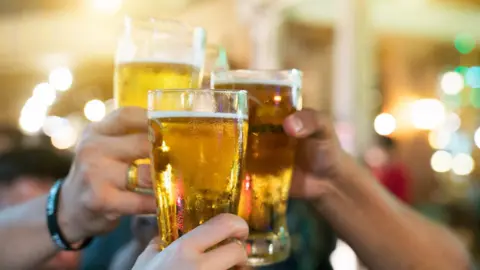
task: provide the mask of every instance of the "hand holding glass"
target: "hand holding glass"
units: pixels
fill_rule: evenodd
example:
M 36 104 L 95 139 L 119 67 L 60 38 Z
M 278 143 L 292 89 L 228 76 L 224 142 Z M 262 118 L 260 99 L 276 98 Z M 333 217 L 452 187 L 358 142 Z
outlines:
M 221 213 L 237 213 L 240 193 L 244 155 L 246 148 L 248 129 L 248 108 L 246 91 L 233 91 L 190 89 L 186 90 L 162 90 L 150 92 L 148 101 L 149 135 L 152 146 L 151 160 L 155 195 L 157 201 L 159 234 L 163 243 L 167 246 L 184 234 L 213 217 Z
M 212 83 L 215 88 L 228 89 L 244 89 L 248 91 L 249 97 L 249 132 L 246 159 L 246 175 L 239 208 L 239 215 L 245 219 L 249 225 L 250 233 L 247 242 L 247 250 L 249 250 L 249 264 L 253 266 L 268 265 L 287 259 L 290 253 L 290 237 L 288 232 L 286 214 L 288 196 L 294 163 L 296 140 L 288 136 L 283 130 L 283 122 L 287 116 L 301 108 L 301 84 L 302 76 L 300 70 L 237 70 L 214 72 L 212 76 Z

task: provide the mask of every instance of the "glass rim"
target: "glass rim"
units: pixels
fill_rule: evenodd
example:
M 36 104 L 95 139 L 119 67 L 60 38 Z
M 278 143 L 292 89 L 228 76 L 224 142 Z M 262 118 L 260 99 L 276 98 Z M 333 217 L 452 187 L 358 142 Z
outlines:
M 302 76 L 303 76 L 303 72 L 301 70 L 293 68 L 294 69 L 234 69 L 212 72 L 216 74 L 223 73 L 243 73 L 264 74 L 274 74 L 272 75 L 279 74 L 286 74 L 291 75 L 292 73 L 296 73 Z
M 158 89 L 150 90 L 148 91 L 148 95 L 154 95 L 162 93 L 176 93 L 197 92 L 202 93 L 233 94 L 248 94 L 248 91 L 246 90 L 241 89 L 237 90 L 225 89 L 219 89 L 199 88 L 179 88 L 177 89 Z

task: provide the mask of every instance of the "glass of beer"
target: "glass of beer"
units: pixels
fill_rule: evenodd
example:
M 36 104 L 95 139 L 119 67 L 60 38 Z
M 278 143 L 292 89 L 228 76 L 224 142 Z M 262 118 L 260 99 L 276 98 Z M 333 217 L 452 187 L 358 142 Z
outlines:
M 247 142 L 248 128 L 248 107 L 246 91 L 205 90 L 199 89 L 188 89 L 184 90 L 162 90 L 150 92 L 148 101 L 149 137 L 152 147 L 151 160 L 155 194 L 158 208 L 157 215 L 160 239 L 159 250 L 163 249 L 181 236 L 220 213 L 237 213 L 241 187 L 244 157 Z
M 118 43 L 115 59 L 114 90 L 115 107 L 136 106 L 147 108 L 147 98 L 149 90 L 160 89 L 191 88 L 200 88 L 205 55 L 206 33 L 204 29 L 197 27 L 191 27 L 180 22 L 172 20 L 158 20 L 154 19 L 144 20 L 134 20 L 128 17 L 124 20 L 124 31 Z M 148 160 L 137 160 L 129 169 L 129 188 L 137 191 L 151 193 L 153 190 L 138 188 L 137 170 L 135 164 L 149 164 Z
M 202 83 L 202 87 L 206 88 L 210 88 L 211 83 L 210 78 L 212 72 L 230 70 L 227 53 L 224 47 L 216 44 L 208 44 L 206 48 L 205 60 L 203 78 Z
M 296 140 L 286 135 L 283 129 L 283 121 L 287 116 L 300 109 L 302 105 L 301 92 L 302 74 L 298 69 L 277 71 L 263 70 L 236 70 L 217 72 L 212 73 L 212 87 L 222 89 L 244 89 L 248 91 L 249 97 L 249 132 L 246 157 L 246 175 L 244 180 L 239 208 L 239 215 L 245 219 L 249 225 L 250 233 L 247 243 L 247 250 L 249 254 L 249 265 L 254 266 L 268 265 L 287 259 L 290 253 L 290 239 L 287 227 L 286 211 L 289 191 L 294 163 Z

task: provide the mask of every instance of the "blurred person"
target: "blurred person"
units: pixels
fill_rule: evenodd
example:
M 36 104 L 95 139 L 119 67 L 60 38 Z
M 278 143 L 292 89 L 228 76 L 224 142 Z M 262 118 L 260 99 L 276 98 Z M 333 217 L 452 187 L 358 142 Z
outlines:
M 377 139 L 377 144 L 366 152 L 365 157 L 366 162 L 372 171 L 372 174 L 379 180 L 382 185 L 396 197 L 405 203 L 409 204 L 412 203 L 410 188 L 411 181 L 407 167 L 401 160 L 397 148 L 397 142 L 392 138 L 384 136 L 379 136 Z
M 47 194 L 50 189 L 56 180 L 67 175 L 71 164 L 71 157 L 59 154 L 50 149 L 45 148 L 19 149 L 13 149 L 0 155 L 0 210 L 20 204 L 38 197 Z M 41 270 L 59 270 L 78 269 L 80 253 L 63 251 L 57 253 L 53 258 L 44 264 L 35 268 Z
M 129 165 L 135 160 L 148 157 L 151 148 L 147 138 L 148 127 L 145 109 L 128 107 L 116 110 L 101 121 L 92 123 L 86 128 L 76 149 L 76 154 L 68 174 L 64 179 L 55 183 L 48 194 L 39 196 L 23 203 L 4 208 L 0 213 L 0 269 L 36 269 L 63 250 L 80 250 L 88 246 L 94 236 L 109 232 L 117 226 L 121 216 L 155 213 L 156 209 L 154 196 L 138 194 L 127 189 L 127 173 Z M 175 256 L 156 256 L 143 265 L 140 259 L 138 269 L 151 269 L 150 264 L 158 270 L 157 263 L 167 266 L 180 265 L 203 265 L 212 270 L 223 270 L 246 261 L 245 251 L 238 244 L 219 247 L 206 252 L 202 252 L 216 245 L 212 241 L 221 241 L 233 237 L 245 238 L 247 226 L 244 221 L 232 215 L 221 215 L 218 219 L 212 221 L 184 236 L 179 244 L 173 245 L 164 254 L 174 252 Z M 211 254 L 221 254 L 224 259 L 220 260 Z M 151 250 L 145 250 L 145 257 L 149 258 Z M 213 236 L 210 231 L 215 231 L 219 235 Z M 41 163 L 43 159 L 34 160 Z
M 17 128 L 9 125 L 0 125 L 0 154 L 8 151 L 13 148 L 19 148 L 22 146 L 24 137 L 25 137 L 21 131 Z

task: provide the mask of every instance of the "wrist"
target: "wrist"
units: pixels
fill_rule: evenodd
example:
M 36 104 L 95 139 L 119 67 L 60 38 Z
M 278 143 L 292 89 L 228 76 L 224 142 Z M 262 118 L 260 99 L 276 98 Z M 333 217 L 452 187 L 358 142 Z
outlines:
M 69 198 L 72 198 L 68 193 L 68 188 L 66 183 L 62 185 L 59 202 L 58 208 L 58 212 L 57 217 L 59 226 L 63 234 L 66 239 L 70 244 L 74 244 L 83 241 L 90 236 L 78 225 L 82 222 L 76 221 L 75 214 L 79 215 L 78 212 L 72 210 L 67 203 Z

